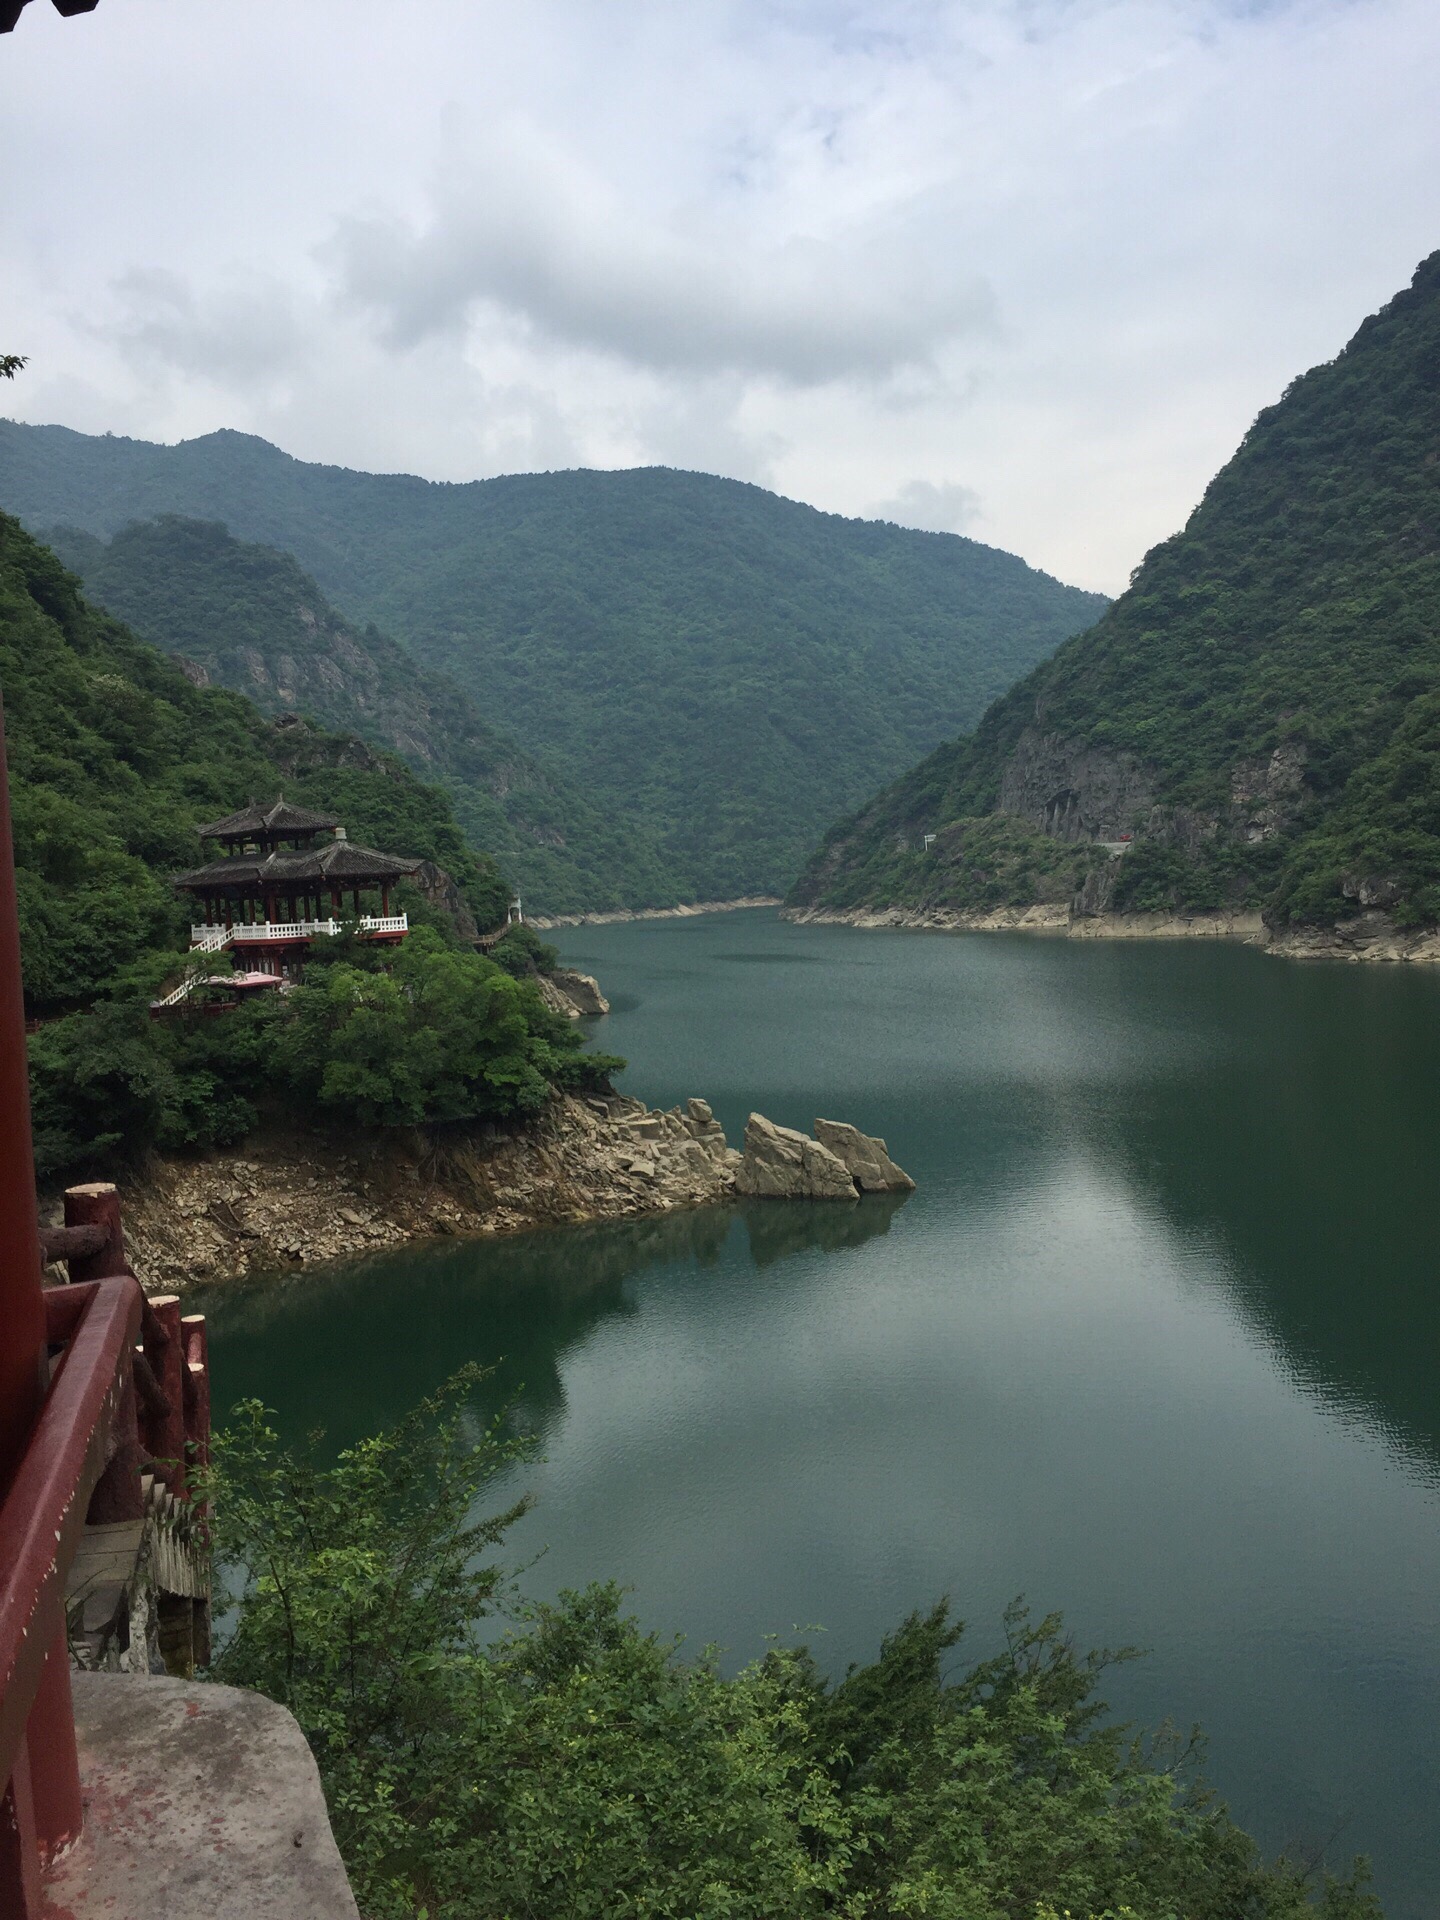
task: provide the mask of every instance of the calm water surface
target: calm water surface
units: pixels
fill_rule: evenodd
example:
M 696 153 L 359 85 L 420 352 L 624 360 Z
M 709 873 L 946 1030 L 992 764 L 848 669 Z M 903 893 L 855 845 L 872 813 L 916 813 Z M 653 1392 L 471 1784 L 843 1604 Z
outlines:
M 880 1133 L 921 1185 L 904 1203 L 751 1206 L 406 1255 L 210 1297 L 218 1401 L 258 1392 L 295 1432 L 321 1422 L 338 1443 L 395 1416 L 467 1357 L 496 1362 L 546 1457 L 523 1475 L 539 1504 L 513 1536 L 535 1593 L 614 1576 L 646 1622 L 751 1657 L 767 1632 L 804 1628 L 832 1668 L 869 1655 L 902 1614 L 948 1590 L 983 1653 L 1011 1596 L 1062 1609 L 1081 1643 L 1139 1643 L 1152 1657 L 1113 1676 L 1107 1695 L 1129 1717 L 1206 1725 L 1215 1782 L 1266 1847 L 1372 1853 L 1388 1912 L 1402 1920 L 1440 1914 L 1440 1396 L 1434 1363 L 1440 1322 L 1440 979 L 1409 971 L 1295 964 L 1209 943 L 1137 945 L 799 929 L 755 913 L 569 931 L 565 959 L 598 973 L 614 1004 L 600 1043 L 631 1060 L 623 1085 L 656 1105 L 703 1093 L 737 1142 L 749 1109 L 807 1128 L 819 1113 Z

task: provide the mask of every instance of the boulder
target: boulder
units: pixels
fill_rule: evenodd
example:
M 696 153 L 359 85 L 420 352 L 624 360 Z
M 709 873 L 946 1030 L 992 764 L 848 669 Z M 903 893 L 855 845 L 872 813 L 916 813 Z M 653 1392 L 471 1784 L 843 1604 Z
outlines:
M 758 1197 L 836 1199 L 855 1199 L 857 1192 L 856 1183 L 842 1161 L 828 1148 L 796 1130 L 777 1126 L 763 1116 L 752 1112 L 746 1125 L 743 1156 L 736 1175 L 736 1191 L 745 1196 Z
M 610 1005 L 594 977 L 571 969 L 556 968 L 552 976 L 555 984 L 581 1015 L 588 1016 L 609 1014 Z
M 885 1140 L 863 1134 L 850 1124 L 816 1118 L 815 1133 L 817 1141 L 843 1163 L 855 1184 L 863 1192 L 913 1191 L 916 1183 L 889 1158 Z

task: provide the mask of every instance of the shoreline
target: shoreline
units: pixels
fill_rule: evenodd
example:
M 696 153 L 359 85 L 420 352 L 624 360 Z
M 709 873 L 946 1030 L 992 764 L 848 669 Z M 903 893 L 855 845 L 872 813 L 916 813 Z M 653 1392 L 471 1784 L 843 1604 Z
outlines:
M 274 1130 L 202 1160 L 158 1159 L 118 1183 L 129 1258 L 146 1291 L 186 1292 L 231 1280 L 279 1276 L 443 1239 L 486 1239 L 544 1227 L 652 1216 L 723 1203 L 732 1198 L 737 1160 L 715 1122 L 701 1123 L 685 1110 L 652 1110 L 637 1098 L 560 1096 L 530 1124 L 511 1133 L 483 1123 L 465 1132 L 432 1135 L 419 1130 L 369 1138 Z M 41 1204 L 44 1225 L 59 1217 L 58 1199 Z
M 783 903 L 781 895 L 756 895 L 729 900 L 684 904 L 666 908 L 620 909 L 574 914 L 528 916 L 525 924 L 542 931 L 573 926 L 604 925 L 646 920 L 697 917 L 704 914 L 728 912 L 764 907 L 780 907 Z
M 1253 947 L 1275 957 L 1377 963 L 1440 964 L 1440 929 L 1402 930 L 1385 913 L 1369 912 L 1330 928 L 1298 928 L 1278 932 L 1266 925 L 1259 911 L 1074 915 L 1066 905 L 1039 905 L 990 909 L 818 908 L 782 908 L 781 919 L 800 925 L 842 925 L 867 930 L 889 929 L 964 933 L 1019 932 L 1065 939 L 1222 939 Z

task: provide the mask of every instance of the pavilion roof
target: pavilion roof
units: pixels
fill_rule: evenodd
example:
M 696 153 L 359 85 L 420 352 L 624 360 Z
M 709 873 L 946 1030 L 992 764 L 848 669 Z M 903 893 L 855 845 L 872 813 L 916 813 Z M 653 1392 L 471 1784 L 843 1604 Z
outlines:
M 202 825 L 196 830 L 201 838 L 236 839 L 248 837 L 273 837 L 332 829 L 340 824 L 334 816 L 316 812 L 288 802 L 281 795 L 272 805 L 264 806 L 252 801 L 249 806 L 219 820 Z
M 384 882 L 412 875 L 423 863 L 363 848 L 347 840 L 336 840 L 314 847 L 257 854 L 228 856 L 177 877 L 174 883 L 179 890 L 248 892 L 299 887 L 308 883 L 337 886 Z

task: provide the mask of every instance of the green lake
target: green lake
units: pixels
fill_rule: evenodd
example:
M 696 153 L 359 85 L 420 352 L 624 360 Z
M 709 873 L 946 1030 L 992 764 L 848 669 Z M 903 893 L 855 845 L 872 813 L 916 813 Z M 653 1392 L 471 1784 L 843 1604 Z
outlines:
M 819 1114 L 883 1135 L 920 1190 L 901 1202 L 761 1204 L 408 1253 L 209 1295 L 217 1406 L 258 1393 L 295 1433 L 321 1423 L 337 1444 L 394 1417 L 467 1358 L 493 1363 L 545 1456 L 520 1476 L 538 1502 L 512 1538 L 530 1592 L 616 1577 L 645 1622 L 746 1659 L 798 1626 L 831 1668 L 868 1656 L 906 1611 L 951 1593 L 975 1657 L 993 1649 L 1008 1599 L 1061 1610 L 1081 1644 L 1140 1644 L 1151 1657 L 1112 1675 L 1106 1695 L 1127 1718 L 1204 1723 L 1215 1784 L 1270 1851 L 1371 1853 L 1391 1920 L 1422 1920 L 1440 1908 L 1440 978 L 1419 970 L 1280 962 L 1224 943 L 1094 943 L 798 928 L 759 911 L 566 931 L 565 960 L 597 974 L 614 1004 L 600 1043 L 631 1061 L 621 1086 L 658 1106 L 703 1094 L 737 1145 L 749 1109 L 807 1128 Z

